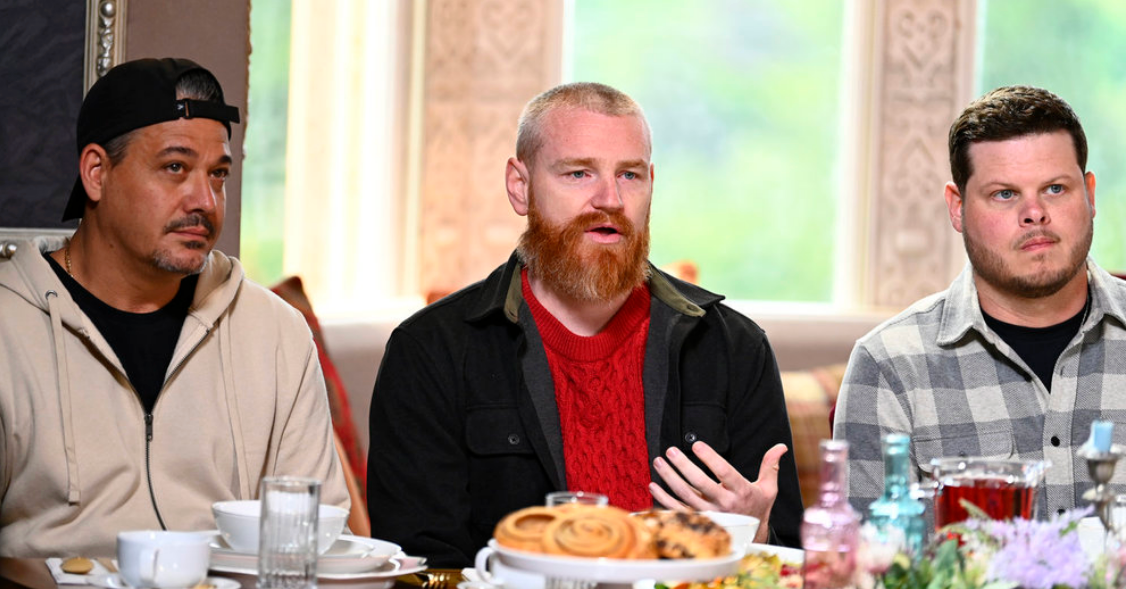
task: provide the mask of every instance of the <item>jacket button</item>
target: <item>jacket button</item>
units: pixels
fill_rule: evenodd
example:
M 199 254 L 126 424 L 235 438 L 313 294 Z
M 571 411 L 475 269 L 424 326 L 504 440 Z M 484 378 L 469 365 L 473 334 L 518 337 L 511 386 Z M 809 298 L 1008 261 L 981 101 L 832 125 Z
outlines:
M 697 434 L 693 432 L 687 432 L 684 437 L 685 441 L 690 444 L 698 440 Z
M 1056 436 L 1052 436 L 1051 440 L 1051 444 L 1055 447 L 1059 447 L 1060 443 L 1060 439 Z
M 520 444 L 520 435 L 512 433 L 508 435 L 507 440 L 509 444 L 514 446 Z

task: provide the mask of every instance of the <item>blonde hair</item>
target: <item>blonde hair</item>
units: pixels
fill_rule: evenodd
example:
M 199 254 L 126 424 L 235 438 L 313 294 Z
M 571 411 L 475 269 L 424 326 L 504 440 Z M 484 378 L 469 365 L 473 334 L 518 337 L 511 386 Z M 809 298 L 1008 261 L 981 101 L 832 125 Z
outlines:
M 560 109 L 570 109 L 583 110 L 614 117 L 637 116 L 644 126 L 647 142 L 650 138 L 649 127 L 640 105 L 626 94 L 607 85 L 591 82 L 575 82 L 554 87 L 533 98 L 525 107 L 519 119 L 516 147 L 516 158 L 527 165 L 531 164 L 543 144 L 542 129 L 543 121 L 550 112 Z

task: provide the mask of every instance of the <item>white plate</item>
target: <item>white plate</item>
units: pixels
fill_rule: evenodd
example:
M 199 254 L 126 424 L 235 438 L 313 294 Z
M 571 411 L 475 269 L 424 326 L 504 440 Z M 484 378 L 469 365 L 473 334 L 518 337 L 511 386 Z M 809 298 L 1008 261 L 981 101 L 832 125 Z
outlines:
M 395 555 L 402 551 L 398 545 L 381 540 L 354 536 L 345 534 L 340 536 L 326 552 L 318 557 L 318 574 L 348 574 L 363 573 L 375 570 L 386 563 Z M 257 555 L 239 552 L 228 546 L 217 532 L 210 541 L 212 566 L 234 567 L 242 569 L 257 570 Z
M 747 554 L 756 554 L 777 555 L 783 563 L 799 567 L 803 566 L 804 560 L 804 551 L 800 549 L 764 544 L 753 543 L 748 545 Z
M 113 574 L 99 575 L 93 575 L 88 578 L 90 584 L 96 586 L 111 589 L 131 589 L 131 586 L 122 579 L 118 573 Z M 217 589 L 237 589 L 241 586 L 239 582 L 232 579 L 216 577 L 209 577 L 200 583 L 213 585 Z
M 713 559 L 639 560 L 570 557 L 540 554 L 512 550 L 497 544 L 495 540 L 489 540 L 489 546 L 496 551 L 498 559 L 506 566 L 518 570 L 542 574 L 548 577 L 607 583 L 631 583 L 647 579 L 695 581 L 711 580 L 716 577 L 729 575 L 737 571 L 739 562 L 743 555 L 742 551 L 735 551 L 725 557 Z
M 399 576 L 420 572 L 426 570 L 425 558 L 407 556 L 403 554 L 399 554 L 375 568 L 364 572 L 344 573 L 327 573 L 322 570 L 318 560 L 318 579 L 323 580 L 385 580 L 390 581 Z M 257 575 L 257 568 L 256 557 L 250 566 L 222 564 L 218 563 L 213 554 L 210 569 L 214 571 L 231 573 Z

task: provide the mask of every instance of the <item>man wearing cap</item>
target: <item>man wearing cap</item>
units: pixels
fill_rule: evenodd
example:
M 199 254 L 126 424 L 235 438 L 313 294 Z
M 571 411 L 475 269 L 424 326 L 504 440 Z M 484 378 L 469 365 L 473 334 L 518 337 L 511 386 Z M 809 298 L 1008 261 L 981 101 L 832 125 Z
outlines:
M 298 475 L 323 480 L 321 501 L 348 507 L 348 495 L 333 446 L 323 379 L 311 335 L 301 316 L 265 289 L 245 279 L 240 262 L 213 249 L 224 221 L 225 181 L 231 167 L 230 124 L 240 122 L 237 108 L 226 105 L 218 81 L 205 68 L 185 59 L 145 59 L 118 65 L 90 89 L 78 117 L 79 176 L 62 218 L 82 218 L 73 238 L 40 238 L 21 244 L 10 261 L 0 261 L 0 556 L 113 555 L 117 531 L 133 529 L 205 530 L 215 528 L 210 508 L 214 501 L 255 498 L 263 476 Z

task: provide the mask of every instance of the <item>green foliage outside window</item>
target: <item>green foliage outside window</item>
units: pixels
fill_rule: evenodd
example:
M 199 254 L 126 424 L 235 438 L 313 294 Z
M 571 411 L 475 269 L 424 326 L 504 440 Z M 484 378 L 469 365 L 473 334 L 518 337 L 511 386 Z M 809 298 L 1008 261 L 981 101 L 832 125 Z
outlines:
M 248 111 L 244 149 L 240 258 L 250 278 L 262 284 L 273 284 L 282 277 L 287 121 L 289 72 L 291 2 L 287 0 L 258 0 L 253 3 L 250 17 L 252 53 L 250 57 Z
M 644 108 L 654 136 L 655 190 L 652 208 L 652 259 L 657 265 L 688 258 L 699 264 L 701 285 L 736 299 L 830 301 L 839 192 L 838 150 L 843 0 L 780 2 L 776 0 L 720 0 L 654 3 L 649 0 L 575 0 L 573 31 L 573 80 L 604 82 L 633 96 Z

